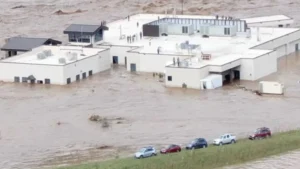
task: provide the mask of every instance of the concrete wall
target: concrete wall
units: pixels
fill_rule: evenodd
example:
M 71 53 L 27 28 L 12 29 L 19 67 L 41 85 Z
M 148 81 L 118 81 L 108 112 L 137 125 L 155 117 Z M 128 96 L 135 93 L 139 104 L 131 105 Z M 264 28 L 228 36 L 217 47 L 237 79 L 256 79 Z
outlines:
M 289 34 L 279 38 L 266 42 L 256 46 L 252 47 L 252 49 L 259 49 L 272 50 L 276 50 L 277 52 L 277 58 L 279 58 L 281 57 L 289 54 L 295 52 L 295 45 L 298 44 L 300 45 L 300 29 Z
M 206 67 L 200 68 L 186 68 L 170 67 L 166 67 L 165 82 L 167 83 L 165 83 L 167 87 L 182 87 L 182 85 L 184 82 L 187 86 L 187 88 L 200 89 L 200 80 L 208 76 L 209 74 L 209 68 L 207 65 Z M 168 81 L 168 76 L 172 76 L 172 81 Z
M 253 62 L 254 73 L 253 80 L 256 80 L 268 75 L 277 71 L 277 61 L 276 52 L 273 52 L 266 54 L 262 56 L 256 58 Z
M 110 68 L 111 65 L 110 60 L 110 55 L 109 50 L 105 50 L 107 51 L 102 51 L 102 52 L 96 55 L 90 57 L 64 66 L 64 70 L 63 83 L 66 84 L 68 78 L 71 78 L 71 82 L 77 81 L 76 80 L 76 75 L 80 75 L 80 79 L 82 79 L 83 75 L 81 74 L 86 73 L 86 77 L 90 76 L 89 75 L 89 71 L 92 70 L 93 74 L 100 73 L 98 72 L 104 71 Z
M 209 34 L 207 35 L 214 36 L 223 36 L 221 37 L 228 36 L 235 36 L 237 32 L 237 27 L 233 26 L 209 26 Z M 230 33 L 229 35 L 225 35 L 224 29 L 226 28 L 229 28 L 230 29 Z
M 240 79 L 243 80 L 250 80 L 250 81 L 254 80 L 254 60 L 252 59 L 241 59 L 240 74 Z
M 173 61 L 174 56 L 175 57 L 177 61 L 177 57 L 179 57 L 181 61 L 182 60 L 188 58 L 192 57 L 191 56 L 185 55 L 180 55 L 182 56 L 176 55 L 169 55 L 161 54 L 163 55 L 144 53 L 128 53 L 129 56 L 127 58 L 127 70 L 130 71 L 130 65 L 131 63 L 136 64 L 136 70 L 139 72 L 148 72 L 153 73 L 151 72 L 164 73 L 165 71 L 165 67 L 167 62 Z
M 20 77 L 20 82 L 22 81 L 22 77 L 27 77 L 31 75 L 33 75 L 36 79 L 37 80 L 41 80 L 43 81 L 43 83 L 46 78 L 51 80 L 51 84 L 62 84 L 64 78 L 63 77 L 63 66 L 45 65 L 32 64 L 12 63 L 8 63 L 0 62 L 0 66 L 2 71 L 0 71 L 0 79 L 5 82 L 14 82 L 14 78 L 15 76 Z
M 111 63 L 113 63 L 112 60 L 113 56 L 118 56 L 118 64 L 121 65 L 125 65 L 125 57 L 129 58 L 128 57 L 128 55 L 131 55 L 131 53 L 126 52 L 132 49 L 137 47 L 123 46 L 111 46 L 110 49 L 110 53 L 111 59 L 110 57 Z

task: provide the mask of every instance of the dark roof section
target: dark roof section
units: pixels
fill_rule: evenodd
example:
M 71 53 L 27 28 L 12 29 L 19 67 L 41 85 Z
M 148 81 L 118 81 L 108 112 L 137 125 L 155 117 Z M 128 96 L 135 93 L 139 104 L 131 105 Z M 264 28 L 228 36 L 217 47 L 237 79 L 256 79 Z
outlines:
M 34 48 L 44 45 L 48 45 L 52 44 L 55 45 L 63 43 L 62 42 L 48 38 L 37 38 L 19 37 L 11 37 L 13 38 L 9 38 L 6 43 L 1 49 L 3 51 L 24 51 L 24 52 L 32 50 Z
M 64 34 L 73 33 L 85 33 L 92 34 L 96 32 L 96 31 L 100 29 L 104 30 L 108 30 L 108 27 L 107 27 L 103 25 L 92 25 L 76 24 L 71 24 L 64 32 Z

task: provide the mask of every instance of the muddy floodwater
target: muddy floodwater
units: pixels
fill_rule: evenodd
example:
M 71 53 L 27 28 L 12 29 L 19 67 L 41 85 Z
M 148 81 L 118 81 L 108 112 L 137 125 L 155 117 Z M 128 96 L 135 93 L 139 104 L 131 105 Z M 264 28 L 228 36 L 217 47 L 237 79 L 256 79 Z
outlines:
M 0 150 L 0 168 L 26 168 L 64 164 L 74 164 L 90 160 L 101 160 L 131 155 L 139 147 L 147 145 L 154 145 L 158 147 L 172 143 L 185 144 L 195 137 L 206 137 L 209 141 L 225 132 L 235 133 L 239 137 L 243 137 L 258 127 L 267 126 L 276 131 L 299 128 L 300 92 L 299 74 L 300 68 L 300 55 L 294 54 L 288 57 L 281 58 L 279 66 L 280 71 L 264 79 L 271 80 L 277 80 L 286 84 L 285 96 L 258 96 L 248 91 L 237 89 L 234 85 L 226 86 L 221 89 L 205 91 L 194 90 L 174 89 L 165 88 L 163 84 L 150 74 L 129 74 L 123 66 L 115 67 L 109 71 L 97 74 L 91 78 L 66 86 L 52 86 L 2 83 L 0 87 L 0 127 L 1 131 Z M 110 128 L 103 128 L 100 123 L 87 120 L 93 113 L 109 119 Z M 240 83 L 254 90 L 257 86 L 257 82 L 242 82 Z
M 204 137 L 211 140 L 226 132 L 230 132 L 240 137 L 244 137 L 258 127 L 267 126 L 274 131 L 278 131 L 298 128 L 300 116 L 300 63 L 299 54 L 294 54 L 288 57 L 281 57 L 278 72 L 267 77 L 263 80 L 275 80 L 283 83 L 286 87 L 285 96 L 258 96 L 250 92 L 239 89 L 234 85 L 226 86 L 220 89 L 207 91 L 176 89 L 165 88 L 163 84 L 150 74 L 130 74 L 123 66 L 115 67 L 109 71 L 93 75 L 93 77 L 67 86 L 53 86 L 0 83 L 0 169 L 15 169 L 38 168 L 57 165 L 72 164 L 89 161 L 110 159 L 131 156 L 140 146 L 153 145 L 159 148 L 166 144 L 175 143 L 184 145 L 196 137 Z M 135 13 L 161 13 L 174 6 L 181 8 L 182 4 L 177 0 L 0 0 L 0 47 L 4 44 L 5 39 L 14 36 L 49 37 L 65 42 L 67 38 L 62 32 L 70 23 L 78 23 L 97 24 L 104 20 L 110 21 L 122 18 Z M 300 4 L 297 0 L 216 0 L 212 1 L 204 0 L 189 0 L 183 7 L 183 12 L 187 14 L 220 15 L 231 15 L 235 17 L 245 17 L 280 14 L 285 14 L 294 18 L 296 23 L 292 26 L 299 26 L 300 20 L 299 10 Z M 94 114 L 108 119 L 109 128 L 103 128 L 101 123 L 89 121 L 89 117 Z M 258 86 L 258 82 L 238 82 L 248 88 L 255 90 Z M 5 54 L 0 52 L 0 59 Z

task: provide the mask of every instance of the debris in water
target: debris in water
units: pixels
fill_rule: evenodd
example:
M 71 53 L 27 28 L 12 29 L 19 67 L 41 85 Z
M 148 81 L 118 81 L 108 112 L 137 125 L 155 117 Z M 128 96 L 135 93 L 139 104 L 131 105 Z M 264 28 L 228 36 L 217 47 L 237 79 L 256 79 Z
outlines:
M 26 8 L 26 6 L 20 5 L 18 6 L 16 6 L 10 9 L 15 9 L 22 8 Z
M 105 149 L 109 149 L 113 148 L 113 146 L 103 145 L 96 148 L 97 149 L 103 149 L 101 150 Z
M 97 115 L 92 115 L 89 119 L 90 121 L 101 122 L 103 119 L 101 116 Z
M 65 12 L 61 10 L 59 10 L 55 12 L 54 13 L 54 14 L 59 15 L 64 15 L 73 14 L 86 12 L 88 10 L 83 10 L 79 9 L 73 12 Z

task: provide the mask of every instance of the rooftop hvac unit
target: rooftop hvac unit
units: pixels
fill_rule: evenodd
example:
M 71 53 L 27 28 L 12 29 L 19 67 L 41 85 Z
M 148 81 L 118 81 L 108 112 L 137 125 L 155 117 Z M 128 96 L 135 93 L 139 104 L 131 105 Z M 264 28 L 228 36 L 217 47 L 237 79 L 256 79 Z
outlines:
M 78 56 L 78 54 L 74 52 L 72 53 L 68 56 L 68 60 L 71 61 L 77 60 Z
M 46 57 L 52 56 L 52 51 L 50 50 L 44 50 L 43 53 L 44 53 Z
M 66 59 L 64 58 L 60 58 L 58 59 L 59 63 L 60 64 L 66 64 Z
M 46 58 L 46 55 L 43 53 L 38 53 L 37 55 L 37 59 L 41 60 Z
M 186 61 L 182 61 L 181 63 L 180 61 L 179 67 L 188 67 L 188 62 Z

